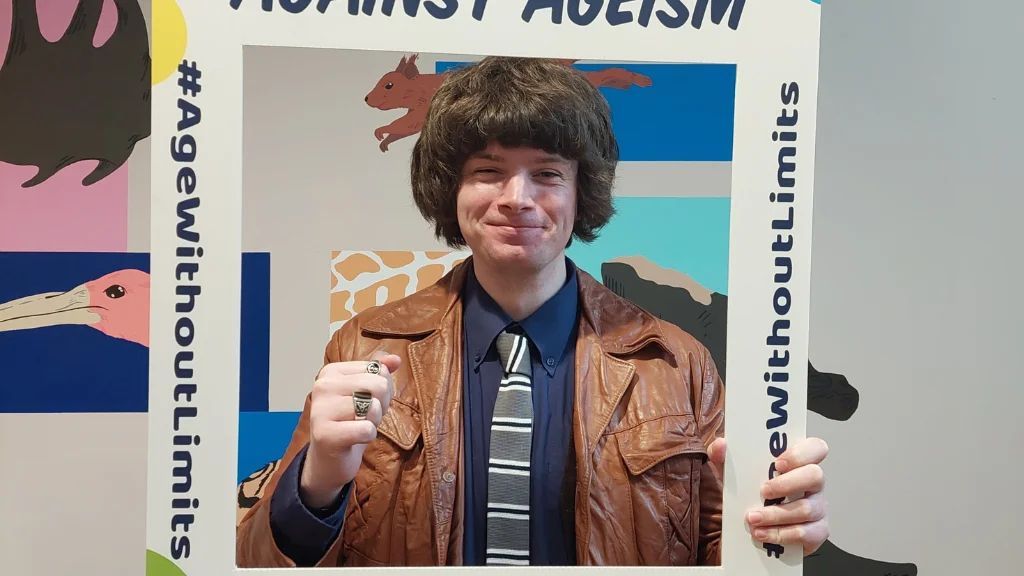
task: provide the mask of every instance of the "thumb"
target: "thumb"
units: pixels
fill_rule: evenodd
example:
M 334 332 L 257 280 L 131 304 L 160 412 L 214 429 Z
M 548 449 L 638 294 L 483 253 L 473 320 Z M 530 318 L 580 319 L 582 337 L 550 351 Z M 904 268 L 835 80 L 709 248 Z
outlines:
M 372 354 L 371 359 L 379 361 L 387 368 L 389 373 L 392 374 L 398 370 L 401 364 L 401 359 L 399 356 L 378 350 Z
M 724 464 L 726 457 L 726 440 L 723 438 L 716 438 L 711 444 L 708 449 L 708 459 L 719 465 Z

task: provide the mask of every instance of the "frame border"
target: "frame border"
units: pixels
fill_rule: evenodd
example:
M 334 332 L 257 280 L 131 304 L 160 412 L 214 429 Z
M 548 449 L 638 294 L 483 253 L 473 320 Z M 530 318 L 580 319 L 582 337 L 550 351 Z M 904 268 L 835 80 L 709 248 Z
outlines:
M 281 573 L 282 569 L 240 569 L 235 566 L 234 526 L 238 424 L 242 206 L 242 64 L 245 45 L 480 55 L 495 54 L 614 61 L 725 63 L 737 65 L 729 263 L 728 368 L 731 383 L 725 393 L 728 452 L 724 482 L 722 567 L 684 567 L 689 573 L 728 576 L 790 576 L 802 573 L 802 553 L 790 547 L 776 558 L 750 537 L 743 518 L 745 509 L 759 505 L 759 489 L 773 469 L 772 447 L 804 438 L 806 423 L 806 370 L 772 378 L 768 359 L 784 350 L 793 366 L 807 365 L 811 230 L 817 90 L 820 5 L 814 0 L 779 0 L 769 3 L 738 0 L 682 0 L 691 13 L 707 8 L 702 27 L 663 28 L 653 16 L 647 28 L 632 22 L 613 27 L 604 16 L 608 9 L 637 12 L 640 2 L 608 0 L 591 24 L 551 23 L 550 11 L 539 10 L 528 23 L 520 10 L 530 4 L 560 4 L 527 0 L 437 0 L 424 2 L 415 18 L 406 16 L 399 1 L 392 16 L 350 14 L 343 0 L 177 0 L 180 15 L 166 9 L 153 13 L 153 59 L 178 57 L 200 69 L 199 92 L 183 94 L 178 72 L 153 87 L 151 202 L 151 329 L 147 523 L 147 574 L 172 574 L 157 567 L 161 562 L 176 565 L 180 574 Z M 668 574 L 677 567 L 486 568 L 496 576 L 529 570 L 563 573 L 578 570 Z M 176 311 L 178 286 L 193 286 L 197 303 L 191 314 Z M 382 569 L 290 569 L 288 574 L 341 573 L 371 576 Z M 189 489 L 185 494 L 173 493 L 174 468 L 188 461 Z M 783 109 L 795 125 L 784 129 L 792 135 L 772 138 Z M 779 319 L 789 322 L 786 342 L 770 338 Z M 777 276 L 777 257 L 792 261 L 792 277 Z M 191 371 L 175 367 L 178 354 L 191 355 Z M 436 19 L 432 10 L 458 6 L 451 18 Z M 439 574 L 454 568 L 389 568 Z M 722 15 L 743 14 L 735 30 Z M 652 0 L 655 10 L 664 10 L 672 1 Z M 484 5 L 483 19 L 474 19 L 473 7 Z M 194 106 L 194 118 L 181 110 Z

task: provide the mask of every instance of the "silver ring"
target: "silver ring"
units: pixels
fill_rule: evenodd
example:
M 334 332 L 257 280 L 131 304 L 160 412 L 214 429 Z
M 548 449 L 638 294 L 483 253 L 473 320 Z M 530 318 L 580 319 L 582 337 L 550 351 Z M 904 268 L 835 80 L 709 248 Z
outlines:
M 366 368 L 367 373 L 374 374 L 379 374 L 381 371 L 381 362 L 374 360 L 369 362 Z
M 357 391 L 353 393 L 353 401 L 355 416 L 357 420 L 365 419 L 367 416 L 372 404 L 372 396 L 370 393 L 363 391 Z

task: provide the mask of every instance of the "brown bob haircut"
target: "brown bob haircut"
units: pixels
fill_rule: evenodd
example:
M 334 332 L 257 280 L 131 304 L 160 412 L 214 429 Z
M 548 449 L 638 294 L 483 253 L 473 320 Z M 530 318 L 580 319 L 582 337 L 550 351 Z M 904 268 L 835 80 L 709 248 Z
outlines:
M 456 199 L 465 162 L 494 141 L 505 147 L 527 147 L 540 149 L 578 163 L 576 216 L 572 237 L 590 243 L 613 215 L 612 188 L 620 152 L 612 129 L 609 105 L 605 98 L 581 73 L 565 63 L 556 60 L 507 57 L 488 57 L 451 72 L 432 98 L 423 127 L 413 149 L 411 165 L 411 182 L 414 201 L 423 217 L 435 225 L 435 235 L 456 250 L 467 245 L 457 219 Z

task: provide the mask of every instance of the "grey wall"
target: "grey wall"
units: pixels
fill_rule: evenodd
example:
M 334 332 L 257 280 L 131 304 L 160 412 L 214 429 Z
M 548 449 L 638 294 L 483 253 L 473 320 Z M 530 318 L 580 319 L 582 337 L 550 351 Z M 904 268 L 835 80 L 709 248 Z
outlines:
M 810 357 L 816 362 L 845 374 L 861 393 L 860 407 L 849 422 L 832 422 L 810 414 L 809 433 L 826 438 L 832 450 L 826 469 L 834 543 L 857 555 L 918 564 L 922 576 L 1022 573 L 1016 553 L 1024 538 L 1020 520 L 1024 512 L 1020 497 L 1023 388 L 1016 370 L 1021 355 L 1024 308 L 1021 303 L 1024 185 L 1020 182 L 1024 53 L 1024 4 L 1011 0 L 823 0 L 820 93 L 814 221 Z

